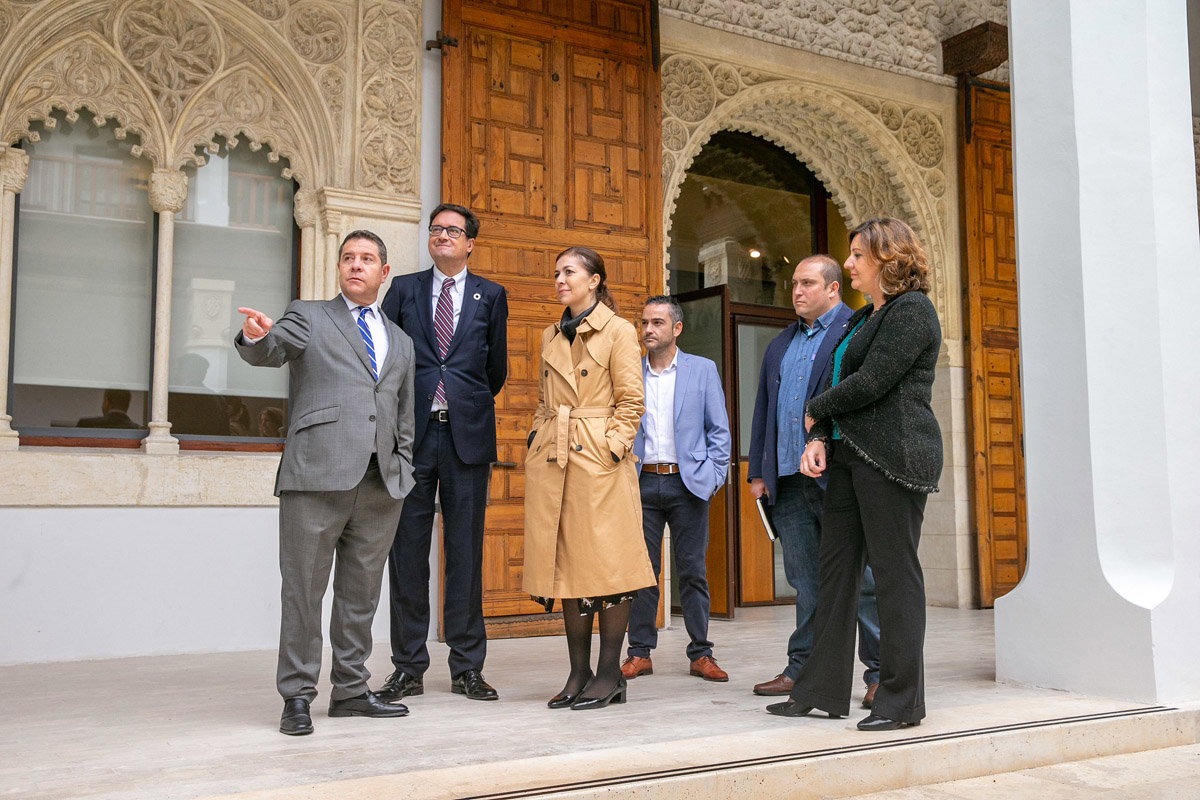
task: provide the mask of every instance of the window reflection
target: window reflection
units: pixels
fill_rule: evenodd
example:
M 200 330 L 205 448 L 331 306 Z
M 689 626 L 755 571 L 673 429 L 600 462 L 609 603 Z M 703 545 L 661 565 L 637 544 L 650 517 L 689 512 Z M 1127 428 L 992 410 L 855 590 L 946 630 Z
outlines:
M 61 428 L 105 429 L 107 436 L 142 436 L 148 416 L 152 315 L 153 214 L 148 201 L 149 162 L 130 155 L 137 138 L 116 139 L 111 124 L 97 128 L 86 111 L 73 124 L 59 111 L 52 126 L 35 126 L 39 141 L 23 143 L 29 158 L 28 178 L 19 198 L 13 331 L 13 364 L 11 410 L 15 427 L 22 433 L 61 434 Z

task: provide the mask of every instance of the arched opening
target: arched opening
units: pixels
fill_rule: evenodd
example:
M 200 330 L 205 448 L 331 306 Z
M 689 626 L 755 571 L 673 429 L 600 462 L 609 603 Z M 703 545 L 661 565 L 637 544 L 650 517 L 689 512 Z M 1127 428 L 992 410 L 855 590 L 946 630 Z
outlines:
M 768 540 L 746 482 L 746 468 L 759 372 L 766 346 L 796 318 L 791 299 L 793 270 L 803 258 L 825 252 L 840 262 L 846 258 L 848 226 L 827 188 L 808 166 L 785 148 L 751 133 L 724 130 L 714 133 L 692 161 L 683 178 L 670 223 L 668 287 L 684 307 L 684 331 L 679 340 L 680 349 L 715 360 L 725 388 L 732 435 L 733 455 L 729 482 L 710 503 L 710 537 L 707 559 L 713 615 L 731 617 L 735 606 L 792 603 L 795 593 L 785 578 L 781 545 Z M 864 300 L 843 281 L 845 302 L 857 308 Z

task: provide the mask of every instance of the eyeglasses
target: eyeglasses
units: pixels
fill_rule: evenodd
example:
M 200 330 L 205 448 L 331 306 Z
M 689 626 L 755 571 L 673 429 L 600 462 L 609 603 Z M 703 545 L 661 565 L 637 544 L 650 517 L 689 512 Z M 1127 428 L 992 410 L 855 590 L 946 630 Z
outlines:
M 452 239 L 459 239 L 465 232 L 465 230 L 456 226 L 452 226 L 430 225 L 428 229 L 430 235 L 434 237 L 439 236 L 444 232 Z

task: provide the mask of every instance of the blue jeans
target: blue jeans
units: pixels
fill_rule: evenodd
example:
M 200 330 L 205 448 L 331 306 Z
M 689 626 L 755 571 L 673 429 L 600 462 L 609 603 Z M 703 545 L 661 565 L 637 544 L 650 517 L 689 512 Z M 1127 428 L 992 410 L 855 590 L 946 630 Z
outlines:
M 772 517 L 783 551 L 785 575 L 789 584 L 796 592 L 796 626 L 788 640 L 788 663 L 783 674 L 794 681 L 813 647 L 813 629 L 818 590 L 818 572 L 824 492 L 815 480 L 799 474 L 778 479 L 775 504 L 772 509 Z M 858 607 L 859 657 L 864 666 L 863 681 L 867 685 L 879 682 L 879 647 L 880 627 L 873 575 L 868 565 L 864 571 L 860 587 Z

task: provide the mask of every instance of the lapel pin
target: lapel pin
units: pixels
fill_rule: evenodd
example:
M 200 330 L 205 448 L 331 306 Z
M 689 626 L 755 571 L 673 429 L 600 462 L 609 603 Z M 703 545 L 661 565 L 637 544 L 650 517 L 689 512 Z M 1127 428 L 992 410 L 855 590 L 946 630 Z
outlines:
M 473 294 L 473 299 L 477 301 L 481 299 L 481 294 L 477 292 Z

